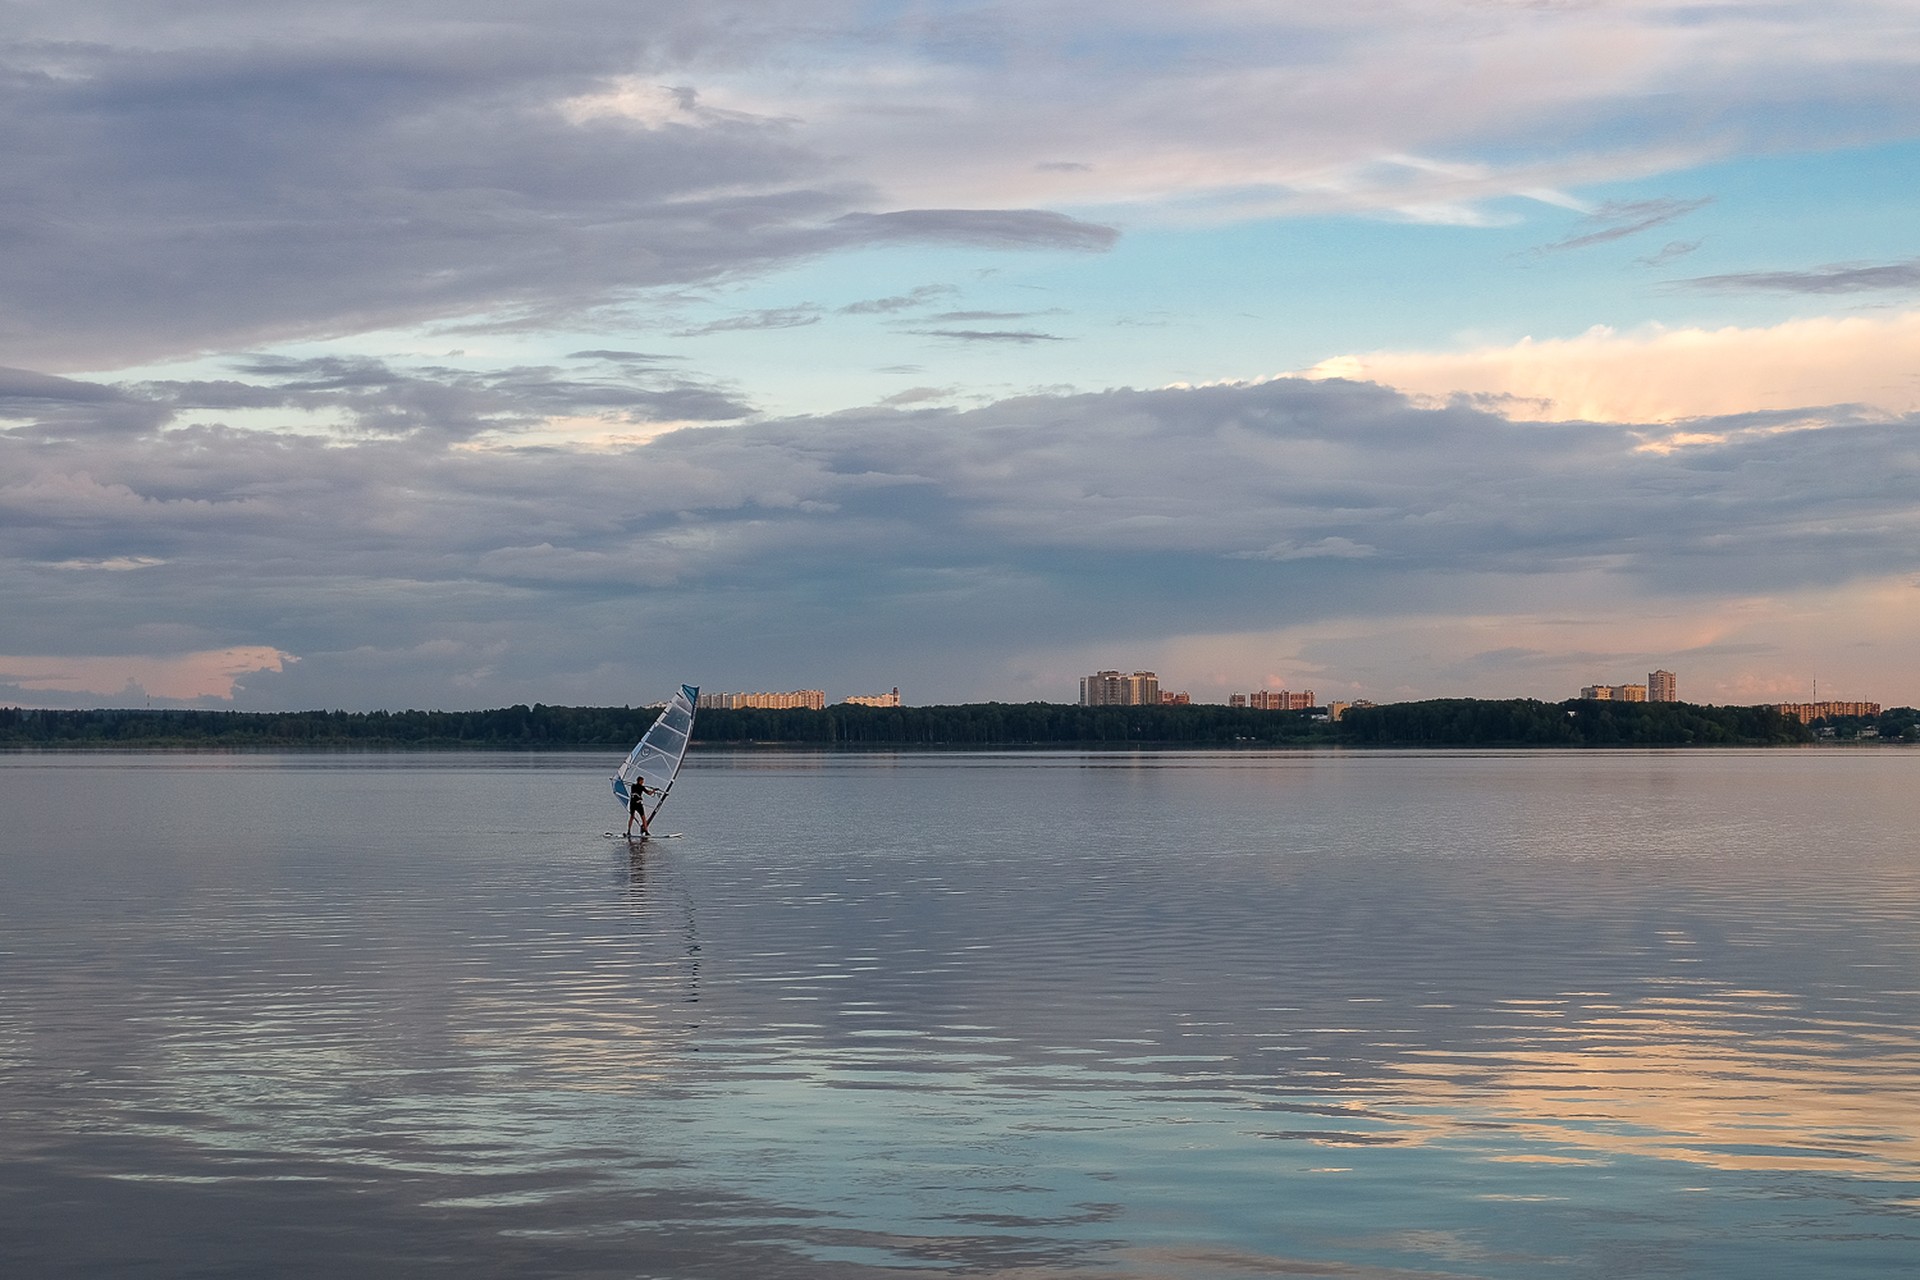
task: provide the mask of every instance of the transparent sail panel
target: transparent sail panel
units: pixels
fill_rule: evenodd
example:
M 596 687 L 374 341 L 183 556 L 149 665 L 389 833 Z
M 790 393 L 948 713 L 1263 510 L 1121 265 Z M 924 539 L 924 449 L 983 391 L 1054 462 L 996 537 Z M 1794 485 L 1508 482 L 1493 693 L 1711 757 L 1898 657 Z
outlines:
M 644 779 L 647 787 L 659 789 L 669 784 L 677 773 L 687 748 L 693 723 L 697 693 L 697 687 L 683 685 L 631 752 L 621 767 L 615 781 L 615 792 L 624 799 L 636 779 Z

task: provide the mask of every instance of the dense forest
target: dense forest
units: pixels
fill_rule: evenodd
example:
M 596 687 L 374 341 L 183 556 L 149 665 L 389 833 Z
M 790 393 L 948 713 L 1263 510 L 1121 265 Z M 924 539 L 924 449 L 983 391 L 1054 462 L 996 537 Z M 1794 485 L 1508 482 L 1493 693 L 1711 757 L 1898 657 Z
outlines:
M 1643 703 L 1573 700 L 1556 704 L 1526 700 L 1445 699 L 1352 709 L 1341 724 L 1343 742 L 1358 745 L 1678 746 L 1683 745 L 1776 745 L 1815 741 L 1814 729 L 1767 707 L 1725 707 L 1678 703 Z
M 1334 727 L 1303 712 L 1271 712 L 1208 706 L 1091 708 L 1074 705 L 985 703 L 950 706 L 885 708 L 838 706 L 823 710 L 702 710 L 695 721 L 695 743 L 824 747 L 964 747 L 1074 745 L 1187 745 L 1198 746 L 1319 744 L 1337 741 Z M 524 706 L 472 712 L 344 712 L 254 713 L 192 710 L 0 711 L 0 745 L 491 747 L 513 748 L 627 747 L 649 726 L 657 711 L 648 707 L 609 708 Z
M 877 708 L 838 706 L 823 710 L 704 710 L 696 718 L 695 743 L 838 748 L 1380 746 L 1500 745 L 1559 746 L 1777 745 L 1826 738 L 1920 741 L 1920 710 L 1899 707 L 1877 718 L 1804 726 L 1765 707 L 1721 707 L 1679 703 L 1445 699 L 1353 708 L 1336 724 L 1305 713 L 1216 706 L 1100 707 L 1038 703 Z M 0 710 L 0 746 L 507 748 L 622 748 L 632 744 L 656 715 L 649 707 L 557 707 L 537 705 L 468 712 L 415 711 L 258 713 L 202 710 Z

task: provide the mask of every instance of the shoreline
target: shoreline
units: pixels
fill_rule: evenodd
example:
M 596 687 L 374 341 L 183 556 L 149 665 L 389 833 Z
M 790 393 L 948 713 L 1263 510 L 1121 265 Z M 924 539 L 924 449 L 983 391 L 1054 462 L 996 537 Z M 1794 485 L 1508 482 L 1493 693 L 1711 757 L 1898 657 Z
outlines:
M 838 705 L 822 710 L 708 709 L 694 723 L 694 745 L 704 750 L 852 752 L 991 751 L 1217 751 L 1340 748 L 1642 748 L 1695 746 L 1894 745 L 1920 741 L 1920 709 L 1898 708 L 1875 717 L 1805 723 L 1775 707 L 1532 699 L 1435 699 L 1346 708 L 1338 721 L 1322 710 L 1277 711 L 1202 704 L 1104 707 L 1049 703 L 986 703 L 877 708 Z M 516 706 L 476 711 L 270 712 L 188 709 L 0 710 L 0 750 L 53 749 L 376 751 L 626 751 L 658 714 L 653 707 Z
M 1372 753 L 1415 751 L 1458 753 L 1477 751 L 1586 753 L 1727 751 L 1838 750 L 1861 751 L 1920 747 L 1920 742 L 1904 739 L 1816 739 L 1808 742 L 1734 743 L 1534 743 L 1518 741 L 1426 741 L 1273 743 L 1137 742 L 1097 743 L 870 743 L 848 744 L 763 741 L 696 741 L 689 754 L 796 755 L 929 755 L 1073 753 L 1099 755 L 1145 754 Z M 624 755 L 631 744 L 493 744 L 451 741 L 435 743 L 397 742 L 248 742 L 117 741 L 57 743 L 0 743 L 0 756 L 148 754 L 211 755 L 483 755 Z

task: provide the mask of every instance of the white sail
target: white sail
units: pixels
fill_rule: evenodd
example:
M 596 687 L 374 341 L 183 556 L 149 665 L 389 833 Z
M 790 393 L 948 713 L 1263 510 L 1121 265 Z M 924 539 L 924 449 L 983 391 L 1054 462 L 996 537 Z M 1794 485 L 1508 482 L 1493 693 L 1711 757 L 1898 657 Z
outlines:
M 697 686 L 683 685 L 632 750 L 612 781 L 612 788 L 624 808 L 628 803 L 631 785 L 642 778 L 646 787 L 664 793 L 677 774 L 688 746 L 698 697 Z

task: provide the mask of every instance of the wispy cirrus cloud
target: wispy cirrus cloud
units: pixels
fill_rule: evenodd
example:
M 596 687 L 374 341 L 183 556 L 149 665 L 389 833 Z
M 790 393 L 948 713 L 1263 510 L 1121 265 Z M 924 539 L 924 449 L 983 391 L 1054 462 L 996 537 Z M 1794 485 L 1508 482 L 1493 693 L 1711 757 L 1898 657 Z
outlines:
M 820 323 L 825 313 L 824 308 L 809 303 L 797 306 L 761 310 L 725 317 L 705 324 L 674 330 L 674 337 L 696 337 L 718 333 L 786 329 L 811 326 Z
M 1064 314 L 1064 308 L 1052 308 L 1043 310 L 1015 311 L 999 311 L 981 310 L 940 312 L 927 318 L 932 322 L 946 324 L 976 323 L 990 321 L 1007 321 L 1028 319 L 1038 316 L 1050 316 Z
M 1589 229 L 1577 232 L 1559 241 L 1538 247 L 1537 253 L 1554 253 L 1580 249 L 1621 240 L 1671 223 L 1711 203 L 1711 196 L 1688 200 L 1665 198 L 1656 200 L 1610 203 L 1601 206 L 1588 215 L 1585 224 Z
M 918 287 L 904 294 L 874 299 L 866 299 L 844 305 L 837 309 L 842 315 L 889 315 L 928 306 L 940 299 L 958 291 L 953 285 L 927 285 Z
M 907 331 L 916 335 L 963 343 L 1002 343 L 1024 345 L 1045 342 L 1058 342 L 1067 340 L 1061 336 L 1032 330 L 943 329 L 914 329 Z
M 1638 264 L 1649 267 L 1657 267 L 1695 252 L 1701 247 L 1702 240 L 1692 241 L 1671 241 L 1654 253 L 1635 259 Z
M 661 354 L 615 349 L 597 349 L 570 352 L 566 358 L 570 360 L 605 362 L 628 368 L 654 368 L 678 363 L 678 357 Z
M 1764 271 L 1724 274 L 1692 278 L 1681 283 L 1698 289 L 1721 291 L 1777 291 L 1814 295 L 1826 295 L 1883 290 L 1906 290 L 1920 287 L 1920 258 L 1889 264 L 1837 265 L 1798 271 Z

